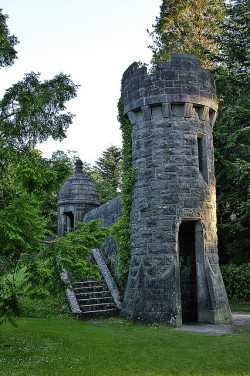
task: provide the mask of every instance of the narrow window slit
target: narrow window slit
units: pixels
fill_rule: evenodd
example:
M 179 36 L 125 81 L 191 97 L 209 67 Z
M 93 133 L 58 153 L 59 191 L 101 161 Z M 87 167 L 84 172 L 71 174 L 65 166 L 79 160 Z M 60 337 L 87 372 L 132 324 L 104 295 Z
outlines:
M 198 163 L 199 171 L 201 174 L 206 183 L 208 183 L 208 175 L 207 156 L 207 152 L 206 137 L 202 135 L 198 135 L 197 138 L 198 156 Z
M 203 172 L 203 154 L 202 141 L 202 137 L 198 137 L 197 141 L 198 143 L 198 156 L 199 166 L 199 170 L 202 174 Z

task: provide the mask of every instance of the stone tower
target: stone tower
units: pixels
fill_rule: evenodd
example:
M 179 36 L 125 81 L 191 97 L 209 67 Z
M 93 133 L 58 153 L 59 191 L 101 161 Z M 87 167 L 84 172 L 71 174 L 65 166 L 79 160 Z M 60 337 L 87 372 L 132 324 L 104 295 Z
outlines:
M 90 211 L 96 208 L 100 205 L 97 190 L 93 183 L 89 178 L 85 176 L 82 170 L 82 166 L 83 164 L 79 158 L 75 164 L 75 171 L 73 175 L 66 180 L 59 193 L 57 206 L 58 208 L 58 236 L 63 236 L 66 231 L 74 231 L 75 223 L 78 221 L 82 222 L 85 214 Z
M 154 74 L 148 74 L 145 67 L 138 68 L 138 63 L 132 64 L 123 75 L 122 84 L 122 95 L 124 103 L 124 113 L 133 125 L 132 136 L 132 162 L 136 172 L 130 221 L 131 258 L 129 274 L 122 311 L 123 316 L 129 316 L 133 321 L 152 322 L 168 322 L 179 327 L 184 322 L 230 323 L 231 314 L 218 262 L 216 223 L 216 204 L 212 128 L 216 119 L 217 107 L 216 91 L 213 76 L 201 67 L 199 59 L 190 55 L 172 54 L 170 63 L 158 64 Z

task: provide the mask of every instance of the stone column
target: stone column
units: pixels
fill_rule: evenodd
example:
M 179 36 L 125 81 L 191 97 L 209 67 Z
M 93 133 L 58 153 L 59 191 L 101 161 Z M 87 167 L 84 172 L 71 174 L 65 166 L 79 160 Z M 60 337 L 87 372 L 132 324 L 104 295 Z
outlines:
M 167 322 L 178 326 L 182 324 L 186 302 L 184 296 L 183 282 L 180 276 L 180 269 L 195 287 L 195 308 L 198 322 L 226 323 L 231 321 L 231 316 L 227 298 L 218 263 L 217 244 L 215 186 L 212 128 L 216 119 L 217 107 L 216 91 L 212 75 L 201 67 L 199 59 L 190 55 L 172 54 L 170 63 L 158 64 L 155 74 L 147 74 L 146 67 L 138 68 L 137 63 L 132 64 L 123 75 L 122 84 L 122 93 L 124 104 L 124 112 L 128 117 L 133 126 L 132 135 L 132 158 L 136 173 L 130 222 L 131 242 L 131 258 L 129 274 L 122 311 L 123 316 L 129 316 L 133 321 L 152 322 Z M 189 269 L 189 255 L 184 255 L 187 265 L 180 264 L 180 238 L 188 230 L 193 231 L 194 247 L 183 251 L 194 253 L 194 261 L 193 269 L 195 281 L 191 280 Z M 191 239 L 186 247 L 191 247 Z M 181 225 L 184 231 L 179 231 Z M 189 288 L 187 283 L 185 290 Z

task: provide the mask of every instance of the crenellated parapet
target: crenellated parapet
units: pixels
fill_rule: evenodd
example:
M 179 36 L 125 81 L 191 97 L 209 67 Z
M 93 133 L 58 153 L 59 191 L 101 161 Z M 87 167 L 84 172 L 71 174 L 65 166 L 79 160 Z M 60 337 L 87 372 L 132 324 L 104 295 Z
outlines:
M 122 80 L 122 93 L 124 104 L 124 114 L 127 114 L 132 124 L 136 123 L 136 112 L 141 109 L 144 120 L 150 120 L 152 115 L 152 107 L 158 105 L 162 105 L 162 116 L 166 118 L 176 117 L 193 118 L 208 122 L 213 126 L 215 121 L 218 107 L 215 84 L 212 74 L 201 67 L 199 59 L 193 55 L 175 54 L 171 54 L 171 61 L 167 63 L 162 63 L 157 65 L 155 74 L 147 74 L 147 67 L 139 67 L 138 63 L 134 63 L 124 72 Z

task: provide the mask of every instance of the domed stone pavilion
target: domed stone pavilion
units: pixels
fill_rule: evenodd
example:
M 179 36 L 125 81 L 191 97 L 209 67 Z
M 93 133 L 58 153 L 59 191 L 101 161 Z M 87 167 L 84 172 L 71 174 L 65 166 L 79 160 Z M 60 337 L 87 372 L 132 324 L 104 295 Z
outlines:
M 83 163 L 79 158 L 75 163 L 75 171 L 73 175 L 66 180 L 59 193 L 57 206 L 58 208 L 58 234 L 61 238 L 67 231 L 74 231 L 75 223 L 79 221 L 82 222 L 85 214 L 90 211 L 100 206 L 98 193 L 96 188 L 91 180 L 83 173 L 82 168 Z

